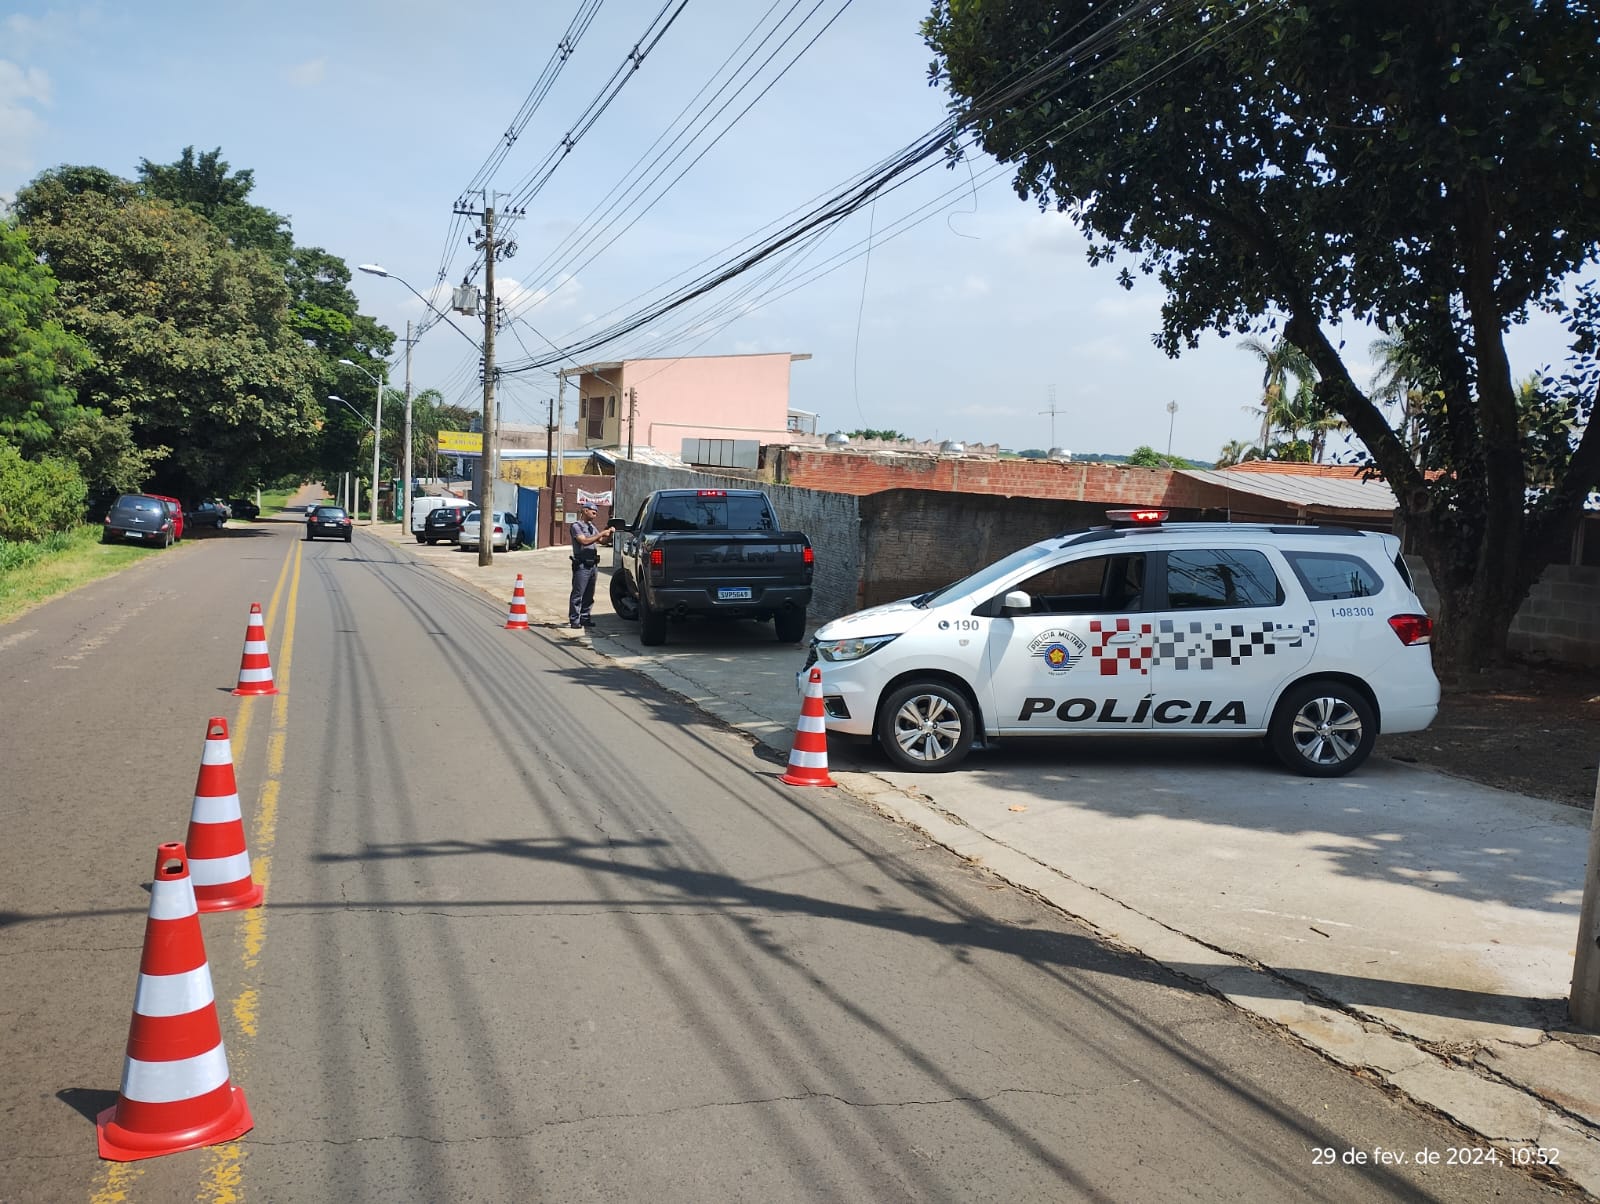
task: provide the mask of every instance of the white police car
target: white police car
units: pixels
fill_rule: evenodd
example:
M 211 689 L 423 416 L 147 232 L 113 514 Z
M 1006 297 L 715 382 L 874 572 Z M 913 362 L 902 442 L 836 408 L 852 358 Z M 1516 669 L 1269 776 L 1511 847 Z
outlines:
M 953 769 L 979 739 L 1084 734 L 1264 738 L 1288 768 L 1320 778 L 1348 773 L 1368 758 L 1378 733 L 1424 730 L 1436 715 L 1440 692 L 1429 649 L 1432 630 L 1392 535 L 1339 528 L 1166 522 L 1167 511 L 1110 511 L 1115 525 L 1070 532 L 1032 544 L 940 590 L 842 617 L 818 629 L 799 681 L 803 690 L 812 665 L 820 666 L 827 730 L 876 738 L 891 760 L 906 770 Z

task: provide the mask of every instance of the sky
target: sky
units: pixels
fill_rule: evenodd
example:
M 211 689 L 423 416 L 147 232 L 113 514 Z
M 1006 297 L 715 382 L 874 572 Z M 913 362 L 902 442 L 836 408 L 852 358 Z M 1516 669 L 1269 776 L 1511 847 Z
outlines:
M 97 165 L 132 179 L 142 158 L 169 164 L 189 145 L 255 173 L 254 202 L 290 217 L 296 243 L 388 269 L 398 280 L 354 273 L 359 306 L 398 333 L 427 313 L 414 288 L 448 309 L 448 290 L 473 268 L 472 220 L 453 216 L 459 198 L 493 204 L 516 251 L 495 267 L 510 323 L 496 338 L 499 363 L 554 354 L 683 280 L 935 128 L 945 115 L 943 94 L 926 83 L 931 54 L 918 33 L 928 0 L 605 0 L 548 0 L 532 5 L 359 0 L 50 4 L 0 0 L 0 199 L 60 163 Z M 923 438 L 1125 455 L 1141 444 L 1209 463 L 1229 440 L 1254 440 L 1261 365 L 1234 340 L 1212 336 L 1174 361 L 1153 346 L 1162 294 L 1148 279 L 1124 292 L 1111 268 L 1091 268 L 1071 221 L 1016 197 L 1008 170 L 982 157 L 952 170 L 939 164 L 843 222 L 823 240 L 570 364 L 600 359 L 782 352 L 810 355 L 792 366 L 790 406 L 818 414 L 820 431 L 884 428 Z M 459 334 L 436 322 L 413 348 L 412 383 L 472 409 L 482 403 L 472 319 Z M 552 368 L 502 378 L 501 421 L 541 425 L 558 388 Z M 1562 361 L 1562 330 L 1543 320 L 1512 333 L 1507 345 L 1517 377 Z M 1352 321 L 1333 329 L 1359 384 L 1373 376 L 1367 349 L 1377 332 Z M 557 48 L 582 13 L 590 17 L 564 63 L 552 71 Z

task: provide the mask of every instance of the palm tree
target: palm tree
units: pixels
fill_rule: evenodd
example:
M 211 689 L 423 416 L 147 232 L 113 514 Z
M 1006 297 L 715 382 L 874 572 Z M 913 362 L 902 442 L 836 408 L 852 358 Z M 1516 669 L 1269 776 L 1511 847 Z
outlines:
M 1282 337 L 1271 344 L 1250 336 L 1241 342 L 1241 348 L 1257 356 L 1263 364 L 1262 398 L 1258 407 L 1247 407 L 1246 413 L 1260 413 L 1262 424 L 1260 447 L 1262 457 L 1268 457 L 1273 447 L 1272 434 L 1276 429 L 1287 436 L 1287 441 L 1295 441 L 1302 429 L 1313 428 L 1328 418 L 1328 410 L 1315 404 L 1313 389 L 1318 376 L 1315 369 L 1303 351 Z M 1315 442 L 1320 455 L 1320 440 Z M 1290 389 L 1291 377 L 1295 388 Z
M 1442 391 L 1437 371 L 1426 365 L 1404 329 L 1397 333 L 1380 337 L 1368 348 L 1378 367 L 1370 386 L 1373 400 L 1386 407 L 1399 406 L 1402 440 L 1415 462 L 1420 462 L 1422 435 L 1421 427 L 1423 412 L 1430 397 L 1438 397 Z
M 1224 468 L 1242 463 L 1254 449 L 1247 441 L 1239 440 L 1235 440 L 1225 443 L 1214 466 L 1218 468 Z

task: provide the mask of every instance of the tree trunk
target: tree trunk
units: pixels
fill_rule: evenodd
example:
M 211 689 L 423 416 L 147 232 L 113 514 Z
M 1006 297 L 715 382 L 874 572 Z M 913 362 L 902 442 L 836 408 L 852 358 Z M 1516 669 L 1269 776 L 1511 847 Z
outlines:
M 1439 574 L 1430 562 L 1439 596 L 1439 610 L 1433 636 L 1433 656 L 1436 672 L 1446 684 L 1465 683 L 1488 667 L 1504 663 L 1508 656 L 1509 627 L 1527 591 L 1516 591 L 1511 570 L 1493 574 L 1494 580 L 1487 580 L 1486 566 L 1480 565 L 1474 581 L 1451 580 L 1447 574 Z

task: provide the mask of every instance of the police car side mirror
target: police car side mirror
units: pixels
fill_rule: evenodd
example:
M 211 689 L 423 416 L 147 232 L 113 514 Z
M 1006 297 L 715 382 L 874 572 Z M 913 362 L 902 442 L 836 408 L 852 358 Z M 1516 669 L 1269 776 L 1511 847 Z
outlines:
M 1002 616 L 1020 613 L 1030 613 L 1033 605 L 1031 597 L 1026 591 L 1016 590 L 1009 592 L 1002 598 L 1001 611 Z

